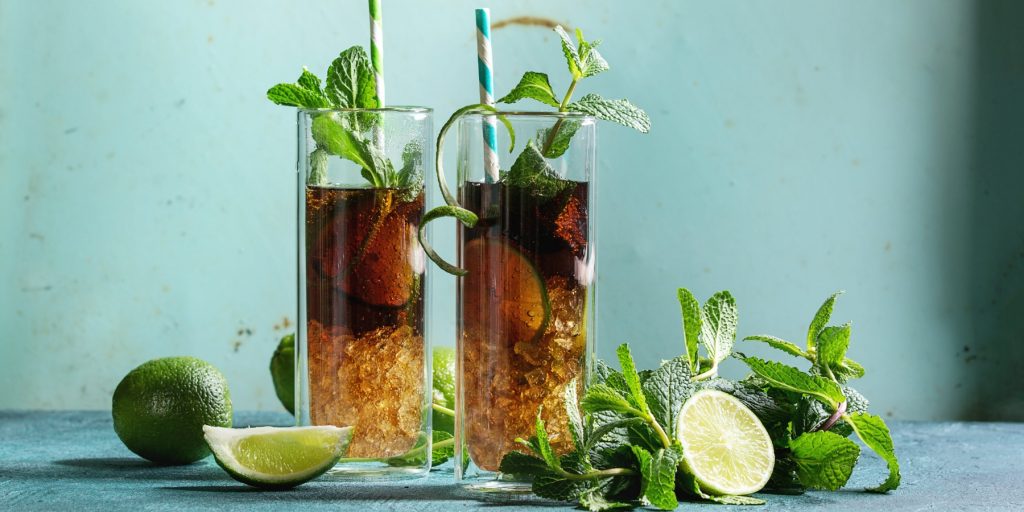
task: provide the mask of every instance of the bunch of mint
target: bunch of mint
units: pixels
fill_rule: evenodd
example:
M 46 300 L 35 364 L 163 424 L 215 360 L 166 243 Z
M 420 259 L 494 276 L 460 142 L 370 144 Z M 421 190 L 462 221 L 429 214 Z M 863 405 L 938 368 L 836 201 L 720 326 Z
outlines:
M 766 492 L 801 493 L 807 489 L 837 490 L 846 484 L 860 455 L 860 447 L 848 438 L 852 433 L 887 462 L 890 474 L 882 484 L 867 491 L 883 493 L 896 488 L 901 480 L 890 432 L 882 419 L 866 412 L 868 401 L 846 382 L 864 375 L 864 368 L 845 356 L 850 341 L 850 325 L 827 326 L 838 293 L 825 301 L 811 321 L 805 350 L 775 336 L 757 335 L 745 339 L 762 342 L 811 362 L 808 373 L 780 363 L 732 353 L 739 313 L 732 295 L 725 291 L 714 294 L 702 307 L 687 289 L 679 289 L 678 296 L 682 311 L 685 353 L 652 370 L 637 370 L 626 344 L 617 349 L 621 372 L 597 361 L 594 381 L 579 401 L 575 387 L 568 387 L 565 399 L 575 450 L 559 457 L 552 449 L 545 428 L 542 409 L 538 414 L 533 438 L 519 440 L 525 449 L 505 455 L 500 470 L 504 473 L 532 478 L 532 492 L 544 498 L 577 502 L 593 511 L 649 504 L 667 510 L 674 509 L 682 498 L 740 505 L 765 503 L 750 496 L 719 496 L 707 493 L 685 469 L 676 427 L 679 411 L 690 396 L 700 389 L 714 389 L 731 394 L 752 411 L 767 429 L 775 447 L 776 461 Z M 718 377 L 719 365 L 731 355 L 747 364 L 754 373 L 738 382 Z
M 397 170 L 374 138 L 366 134 L 372 129 L 380 130 L 380 114 L 365 112 L 354 115 L 338 115 L 328 109 L 374 109 L 380 107 L 373 74 L 367 54 L 362 47 L 354 46 L 340 53 L 328 68 L 325 86 L 321 86 L 321 79 L 304 68 L 296 83 L 280 83 L 267 90 L 267 98 L 276 104 L 325 111 L 312 114 L 311 132 L 317 148 L 310 155 L 310 183 L 317 185 L 327 184 L 327 155 L 335 155 L 359 164 L 362 176 L 375 188 L 393 188 L 407 191 L 415 197 L 422 185 L 421 148 L 418 142 L 410 142 L 403 150 L 402 167 Z

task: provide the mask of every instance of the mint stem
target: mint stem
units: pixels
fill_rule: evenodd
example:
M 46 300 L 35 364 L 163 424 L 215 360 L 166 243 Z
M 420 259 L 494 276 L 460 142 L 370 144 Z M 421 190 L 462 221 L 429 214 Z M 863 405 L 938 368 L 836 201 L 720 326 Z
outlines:
M 828 431 L 844 414 L 846 410 L 847 406 L 847 401 L 843 400 L 845 401 L 839 403 L 837 409 L 822 425 L 818 430 L 821 431 Z
M 638 474 L 634 470 L 627 468 L 610 468 L 608 469 L 591 471 L 581 474 L 571 473 L 564 470 L 560 470 L 562 476 L 567 479 L 572 480 L 584 480 L 604 478 L 619 476 L 629 476 Z
M 549 133 L 542 150 L 542 155 L 548 155 L 553 144 L 556 136 L 562 125 L 564 120 L 560 118 L 556 122 Z M 579 78 L 574 77 L 559 106 L 558 112 L 562 112 L 566 111 L 573 93 L 579 80 Z
M 663 428 L 653 416 L 648 413 L 644 415 L 644 419 L 648 422 L 657 433 L 665 448 L 671 448 L 672 442 L 668 436 Z
M 450 416 L 454 417 L 455 415 L 454 410 L 445 407 L 435 403 L 432 403 L 432 409 L 437 412 Z

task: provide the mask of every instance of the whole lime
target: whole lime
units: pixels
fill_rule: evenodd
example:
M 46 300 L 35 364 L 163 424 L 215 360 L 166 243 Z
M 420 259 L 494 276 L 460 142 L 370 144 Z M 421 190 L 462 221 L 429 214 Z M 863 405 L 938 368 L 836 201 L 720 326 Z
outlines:
M 295 338 L 294 334 L 288 334 L 281 339 L 272 357 L 270 364 L 270 370 L 276 395 L 280 402 L 290 413 L 294 414 L 294 407 L 295 355 L 294 344 Z
M 112 413 L 114 430 L 125 445 L 139 456 L 160 464 L 188 464 L 206 457 L 210 452 L 203 435 L 203 425 L 230 427 L 232 423 L 232 409 L 227 381 L 218 369 L 206 362 L 193 357 L 167 357 L 148 361 L 128 373 L 117 386 L 112 399 Z
M 441 346 L 433 348 L 433 402 L 448 409 L 454 409 L 455 405 L 455 352 L 453 348 Z M 454 417 L 446 413 L 433 410 L 433 430 L 438 431 L 444 431 L 454 434 Z

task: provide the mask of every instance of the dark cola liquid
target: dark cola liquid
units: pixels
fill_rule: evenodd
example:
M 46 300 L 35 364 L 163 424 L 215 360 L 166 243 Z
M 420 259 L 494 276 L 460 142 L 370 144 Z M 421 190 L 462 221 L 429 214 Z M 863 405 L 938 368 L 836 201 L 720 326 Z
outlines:
M 311 421 L 316 425 L 355 426 L 355 433 L 347 454 L 351 457 L 390 457 L 412 449 L 421 431 L 424 370 L 424 257 L 417 239 L 417 228 L 424 211 L 424 193 L 412 200 L 403 200 L 400 191 L 389 189 L 353 189 L 306 187 L 306 283 L 309 389 Z
M 552 198 L 540 198 L 527 189 L 498 184 L 466 183 L 461 191 L 463 205 L 481 218 L 476 227 L 462 230 L 462 266 L 470 272 L 461 279 L 459 320 L 462 349 L 462 395 L 464 400 L 466 441 L 473 461 L 484 470 L 496 471 L 504 454 L 517 448 L 516 438 L 532 436 L 538 407 L 542 405 L 553 447 L 562 454 L 573 448 L 562 397 L 567 385 L 575 381 L 581 390 L 585 370 L 587 286 L 592 272 L 588 231 L 588 184 L 571 182 L 567 189 Z

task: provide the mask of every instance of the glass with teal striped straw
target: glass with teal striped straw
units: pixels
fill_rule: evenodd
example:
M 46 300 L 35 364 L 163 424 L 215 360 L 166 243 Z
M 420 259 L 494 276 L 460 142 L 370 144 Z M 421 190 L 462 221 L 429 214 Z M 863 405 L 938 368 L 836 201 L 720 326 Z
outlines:
M 526 492 L 531 485 L 501 472 L 501 461 L 509 452 L 525 450 L 516 439 L 530 439 L 541 407 L 553 448 L 561 455 L 573 450 L 565 401 L 575 403 L 587 384 L 594 347 L 596 300 L 596 118 L 577 113 L 537 112 L 504 112 L 500 115 L 514 130 L 518 140 L 530 141 L 509 153 L 512 141 L 507 130 L 497 130 L 496 153 L 501 170 L 497 181 L 490 181 L 480 135 L 490 117 L 486 111 L 466 114 L 457 121 L 458 200 L 462 207 L 479 217 L 474 227 L 458 227 L 458 265 L 466 273 L 458 279 L 457 295 L 456 458 L 456 479 L 469 489 L 486 492 Z M 550 135 L 564 130 L 575 132 L 568 138 Z

